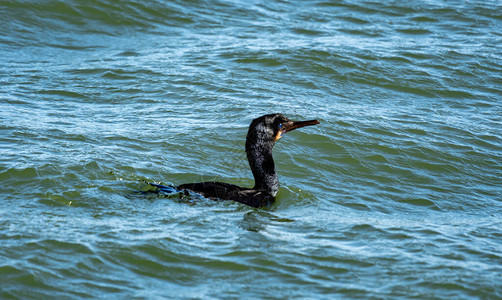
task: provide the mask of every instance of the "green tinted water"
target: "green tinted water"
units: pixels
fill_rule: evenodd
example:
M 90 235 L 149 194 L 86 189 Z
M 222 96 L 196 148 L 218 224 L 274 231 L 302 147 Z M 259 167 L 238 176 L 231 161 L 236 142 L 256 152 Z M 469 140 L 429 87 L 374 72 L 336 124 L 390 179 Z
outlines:
M 297 1 L 247 2 L 233 1 L 117 2 L 100 0 L 87 3 L 75 1 L 0 1 L 0 183 L 0 298 L 76 298 L 95 297 L 128 298 L 456 298 L 501 298 L 502 232 L 500 179 L 502 174 L 501 79 L 501 4 L 495 1 L 446 3 L 433 1 L 401 3 Z M 275 145 L 274 156 L 281 186 L 275 206 L 258 210 L 236 203 L 138 194 L 134 191 L 145 189 L 144 180 L 175 184 L 213 179 L 251 187 L 253 183 L 243 150 L 247 127 L 254 117 L 279 111 L 292 119 L 319 119 L 322 124 L 289 133 Z

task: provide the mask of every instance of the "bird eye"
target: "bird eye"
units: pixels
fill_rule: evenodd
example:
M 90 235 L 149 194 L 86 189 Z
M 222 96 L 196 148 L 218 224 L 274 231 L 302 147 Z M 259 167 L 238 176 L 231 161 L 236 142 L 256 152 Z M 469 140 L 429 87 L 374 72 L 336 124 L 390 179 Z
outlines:
M 282 128 L 284 126 L 281 124 L 279 124 L 279 128 Z

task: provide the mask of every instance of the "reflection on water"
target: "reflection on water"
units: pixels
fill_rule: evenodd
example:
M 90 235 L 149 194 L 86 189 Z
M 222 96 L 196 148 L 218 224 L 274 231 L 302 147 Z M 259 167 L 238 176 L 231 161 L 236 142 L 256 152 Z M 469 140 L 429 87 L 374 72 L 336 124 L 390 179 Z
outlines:
M 0 1 L 0 140 L 0 240 L 0 298 L 117 298 L 217 298 L 237 296 L 247 298 L 501 298 L 501 188 L 502 167 L 500 15 L 498 1 L 386 3 L 353 1 L 335 2 L 317 1 L 161 1 L 157 2 L 56 0 L 39 3 L 27 1 Z M 292 119 L 320 119 L 321 126 L 288 134 L 274 145 L 274 157 L 281 188 L 274 206 L 258 210 L 230 201 L 215 201 L 192 195 L 147 193 L 146 181 L 171 185 L 212 180 L 246 186 L 254 185 L 243 148 L 249 122 L 259 115 L 279 112 Z

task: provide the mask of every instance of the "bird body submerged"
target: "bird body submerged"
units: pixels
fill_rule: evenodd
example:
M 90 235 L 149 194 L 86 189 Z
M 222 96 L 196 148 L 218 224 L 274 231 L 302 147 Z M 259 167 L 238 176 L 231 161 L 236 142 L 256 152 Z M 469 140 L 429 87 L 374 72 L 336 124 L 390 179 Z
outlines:
M 245 147 L 248 160 L 251 169 L 255 180 L 255 186 L 252 188 L 245 188 L 231 184 L 219 182 L 207 182 L 183 184 L 174 188 L 177 190 L 188 190 L 201 194 L 205 197 L 213 199 L 224 200 L 234 200 L 253 207 L 259 207 L 266 206 L 274 202 L 279 189 L 279 185 L 272 153 L 272 149 L 275 143 L 284 133 L 301 127 L 319 124 L 319 120 L 302 121 L 298 122 L 292 121 L 280 114 L 270 114 L 259 117 L 253 120 L 249 127 Z M 155 184 L 150 184 L 165 192 L 173 188 Z

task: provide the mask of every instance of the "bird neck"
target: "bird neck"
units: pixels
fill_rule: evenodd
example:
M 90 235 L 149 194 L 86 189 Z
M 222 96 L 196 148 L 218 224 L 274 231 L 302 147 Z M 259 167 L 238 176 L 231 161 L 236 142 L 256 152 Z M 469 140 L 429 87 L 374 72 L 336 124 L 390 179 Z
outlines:
M 272 150 L 274 143 L 273 141 L 251 140 L 247 138 L 246 145 L 246 152 L 250 167 L 254 176 L 255 184 L 254 189 L 266 192 L 275 197 L 279 188 L 279 182 L 275 170 L 275 166 L 272 154 Z

